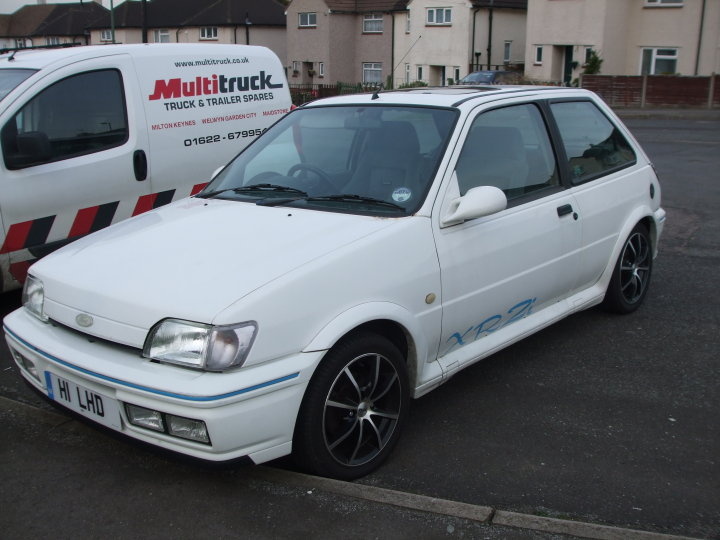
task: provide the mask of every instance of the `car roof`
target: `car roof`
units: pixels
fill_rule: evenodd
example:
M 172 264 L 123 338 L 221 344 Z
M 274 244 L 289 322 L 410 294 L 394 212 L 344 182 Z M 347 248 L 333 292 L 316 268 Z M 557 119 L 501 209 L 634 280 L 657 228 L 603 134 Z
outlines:
M 546 98 L 568 96 L 593 96 L 593 93 L 583 89 L 548 86 L 496 85 L 462 85 L 460 86 L 432 87 L 422 87 L 398 90 L 379 91 L 375 93 L 347 95 L 321 99 L 305 104 L 304 107 L 359 104 L 450 107 L 459 107 L 466 102 L 475 105 L 517 96 Z
M 78 61 L 91 58 L 121 54 L 130 54 L 134 57 L 169 56 L 177 55 L 200 54 L 206 50 L 209 54 L 216 53 L 226 54 L 226 50 L 217 47 L 238 47 L 238 45 L 226 45 L 218 44 L 206 49 L 207 45 L 200 45 L 196 43 L 175 43 L 171 44 L 163 43 L 150 43 L 148 44 L 117 44 L 31 49 L 33 48 L 19 49 L 0 55 L 0 69 L 10 68 L 21 69 L 42 69 L 58 62 Z M 241 54 L 248 54 L 252 50 L 253 55 L 263 55 L 268 54 L 263 47 L 242 45 L 244 50 Z

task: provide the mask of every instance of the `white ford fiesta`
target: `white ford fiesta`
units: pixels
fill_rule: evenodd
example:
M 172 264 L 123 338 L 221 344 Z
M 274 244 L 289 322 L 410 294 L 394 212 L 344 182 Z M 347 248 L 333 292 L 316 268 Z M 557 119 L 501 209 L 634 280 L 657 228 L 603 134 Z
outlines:
M 422 88 L 319 100 L 289 113 L 225 167 L 202 192 L 78 240 L 32 265 L 23 295 L 23 307 L 4 318 L 4 333 L 23 378 L 53 401 L 104 426 L 160 447 L 210 461 L 245 459 L 258 463 L 292 453 L 309 472 L 340 478 L 356 478 L 376 468 L 390 453 L 408 416 L 410 400 L 429 392 L 465 367 L 574 312 L 599 304 L 619 313 L 633 312 L 644 300 L 666 214 L 660 205 L 660 186 L 650 162 L 627 129 L 597 96 L 581 89 L 494 87 Z

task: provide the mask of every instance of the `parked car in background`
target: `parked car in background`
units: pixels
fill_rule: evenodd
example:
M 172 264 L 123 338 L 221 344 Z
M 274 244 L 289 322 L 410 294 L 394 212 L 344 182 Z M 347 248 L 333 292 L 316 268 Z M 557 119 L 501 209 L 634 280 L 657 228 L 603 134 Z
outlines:
M 211 174 L 291 108 L 288 85 L 278 57 L 268 49 L 254 46 L 187 44 L 148 44 L 144 45 L 117 45 L 9 51 L 0 56 L 0 292 L 21 286 L 29 266 L 40 257 L 73 240 L 108 225 L 197 192 L 209 181 Z
M 457 84 L 462 85 L 484 85 L 488 84 L 497 85 L 516 85 L 521 83 L 523 73 L 514 71 L 492 70 L 482 70 L 473 72 L 460 79 Z
M 130 437 L 211 462 L 245 458 L 257 464 L 292 453 L 303 467 L 317 474 L 349 479 L 365 475 L 381 464 L 396 443 L 409 413 L 410 398 L 424 395 L 475 362 L 575 312 L 600 304 L 618 313 L 633 313 L 645 299 L 665 219 L 658 180 L 647 156 L 613 112 L 595 95 L 582 89 L 442 87 L 337 97 L 315 101 L 286 115 L 227 165 L 201 193 L 117 224 L 56 251 L 30 267 L 21 308 L 4 318 L 4 333 L 21 375 L 37 390 L 64 407 Z

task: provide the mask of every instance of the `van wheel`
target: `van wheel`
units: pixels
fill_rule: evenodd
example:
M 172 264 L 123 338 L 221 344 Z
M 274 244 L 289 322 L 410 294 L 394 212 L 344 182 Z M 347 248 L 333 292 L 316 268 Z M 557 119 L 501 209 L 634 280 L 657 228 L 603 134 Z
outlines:
M 398 439 L 409 408 L 408 382 L 404 359 L 396 347 L 384 337 L 369 333 L 361 333 L 339 342 L 326 356 L 318 367 L 309 384 L 301 406 L 293 442 L 294 457 L 300 466 L 315 474 L 348 480 L 364 476 L 379 466 L 388 456 Z
M 646 227 L 638 223 L 626 240 L 616 264 L 603 302 L 602 307 L 609 311 L 625 314 L 635 311 L 642 303 L 647 293 L 651 276 L 653 259 L 650 238 Z

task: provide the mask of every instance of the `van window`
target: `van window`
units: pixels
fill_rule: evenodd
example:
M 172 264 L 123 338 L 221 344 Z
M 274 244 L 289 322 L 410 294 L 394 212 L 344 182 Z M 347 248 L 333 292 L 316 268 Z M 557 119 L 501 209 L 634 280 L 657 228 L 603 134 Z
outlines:
M 128 138 L 127 117 L 121 75 L 117 70 L 100 70 L 75 75 L 62 80 L 45 89 L 30 101 L 3 126 L 0 136 L 5 164 L 8 169 L 14 170 L 98 152 L 124 144 Z
M 36 70 L 28 69 L 0 69 L 0 101 L 6 97 L 12 90 L 31 75 L 36 72 Z

